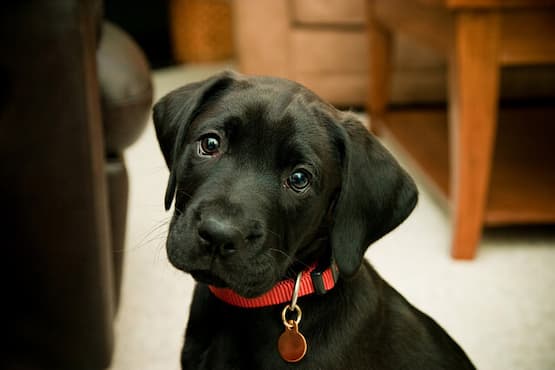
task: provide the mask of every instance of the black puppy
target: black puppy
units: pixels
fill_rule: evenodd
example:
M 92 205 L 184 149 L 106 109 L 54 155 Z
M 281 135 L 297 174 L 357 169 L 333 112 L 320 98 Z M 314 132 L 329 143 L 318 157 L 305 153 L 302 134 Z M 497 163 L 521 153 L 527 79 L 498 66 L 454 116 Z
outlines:
M 352 115 L 340 112 L 303 87 L 291 81 L 264 77 L 251 77 L 225 72 L 208 79 L 179 88 L 161 99 L 154 107 L 154 122 L 159 142 L 170 173 L 164 204 L 168 210 L 175 196 L 175 208 L 167 241 L 167 254 L 173 266 L 191 274 L 197 280 L 182 355 L 182 369 L 470 369 L 474 367 L 459 346 L 430 318 L 415 308 L 383 280 L 363 257 L 368 246 L 400 224 L 411 212 L 417 201 L 417 190 L 412 180 L 385 149 Z

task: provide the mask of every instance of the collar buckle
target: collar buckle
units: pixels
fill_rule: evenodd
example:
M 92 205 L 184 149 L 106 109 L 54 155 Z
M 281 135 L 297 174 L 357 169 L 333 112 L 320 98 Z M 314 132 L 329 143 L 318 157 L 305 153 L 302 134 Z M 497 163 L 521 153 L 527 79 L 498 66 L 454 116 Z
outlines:
M 326 288 L 326 282 L 329 286 L 330 277 L 333 282 L 333 286 L 337 282 L 339 275 L 338 267 L 333 259 L 328 270 L 327 266 L 322 268 L 318 267 L 310 273 L 313 287 L 316 294 L 319 295 L 325 295 L 330 288 Z M 327 275 L 331 273 L 331 276 Z

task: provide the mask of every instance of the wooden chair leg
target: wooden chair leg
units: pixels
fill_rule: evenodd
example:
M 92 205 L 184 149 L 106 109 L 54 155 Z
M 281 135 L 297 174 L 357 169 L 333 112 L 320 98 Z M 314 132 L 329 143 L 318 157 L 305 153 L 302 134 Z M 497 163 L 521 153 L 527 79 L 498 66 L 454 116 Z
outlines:
M 449 73 L 449 98 L 451 158 L 451 187 L 450 194 L 453 210 L 453 226 L 452 257 L 460 259 L 472 259 L 475 255 L 477 247 L 480 241 L 487 200 L 497 120 L 499 72 L 498 54 L 499 34 L 499 17 L 494 11 L 462 11 L 456 14 L 452 44 L 454 48 L 450 56 Z
M 392 71 L 391 61 L 392 45 L 392 37 L 390 32 L 378 22 L 374 16 L 373 1 L 367 1 L 367 31 L 369 46 L 369 74 L 368 89 L 367 110 L 370 117 L 371 129 L 374 134 L 379 135 L 385 116 L 387 105 L 389 98 L 391 73 Z

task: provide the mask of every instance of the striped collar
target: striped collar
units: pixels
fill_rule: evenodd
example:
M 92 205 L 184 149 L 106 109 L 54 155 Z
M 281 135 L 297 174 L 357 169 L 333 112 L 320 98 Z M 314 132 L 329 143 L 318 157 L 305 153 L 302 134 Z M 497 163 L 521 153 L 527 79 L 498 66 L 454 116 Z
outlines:
M 210 285 L 209 288 L 212 294 L 224 302 L 231 305 L 244 308 L 257 308 L 275 305 L 290 302 L 292 297 L 295 284 L 295 279 L 288 279 L 278 282 L 272 289 L 258 297 L 250 298 L 246 298 L 241 296 L 229 288 L 220 288 Z M 314 294 L 322 295 L 333 288 L 337 281 L 339 275 L 337 266 L 333 260 L 331 265 L 323 271 L 317 268 L 317 263 L 303 271 L 301 276 L 298 297 Z

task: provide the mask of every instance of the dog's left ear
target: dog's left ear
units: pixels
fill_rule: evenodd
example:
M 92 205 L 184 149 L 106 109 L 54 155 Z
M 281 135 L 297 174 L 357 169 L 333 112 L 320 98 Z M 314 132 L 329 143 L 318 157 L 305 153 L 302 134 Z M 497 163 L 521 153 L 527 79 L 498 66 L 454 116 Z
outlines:
M 417 203 L 417 189 L 412 179 L 400 166 L 390 153 L 352 116 L 346 115 L 339 126 L 340 136 L 338 143 L 343 159 L 341 190 L 335 206 L 331 241 L 333 254 L 341 274 L 347 277 L 353 276 L 359 269 L 365 252 L 369 245 L 391 231 L 407 218 Z
M 153 120 L 159 144 L 170 173 L 165 196 L 165 210 L 169 209 L 173 200 L 177 184 L 176 169 L 177 156 L 181 153 L 188 127 L 208 101 L 217 97 L 230 86 L 237 76 L 231 72 L 226 71 L 202 81 L 188 84 L 169 93 L 158 101 L 153 108 Z

